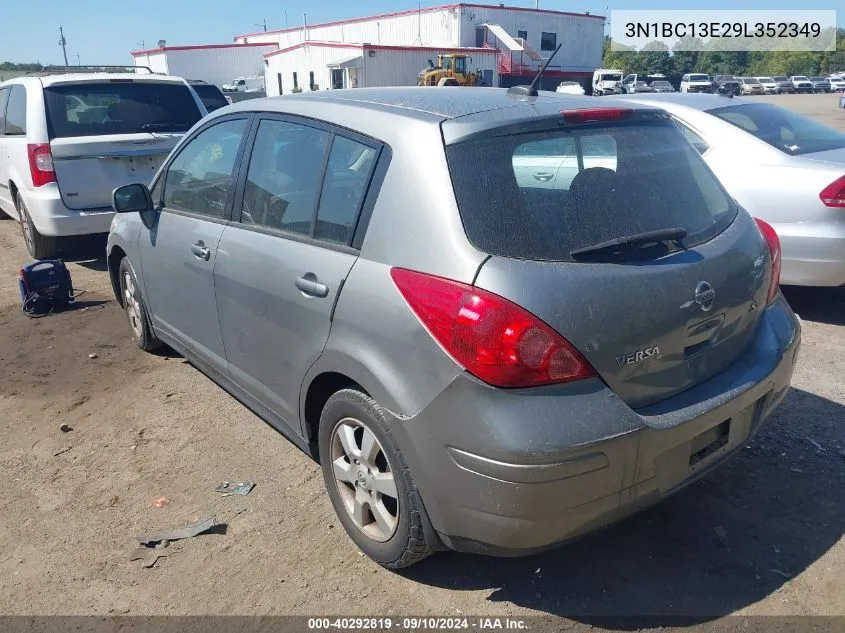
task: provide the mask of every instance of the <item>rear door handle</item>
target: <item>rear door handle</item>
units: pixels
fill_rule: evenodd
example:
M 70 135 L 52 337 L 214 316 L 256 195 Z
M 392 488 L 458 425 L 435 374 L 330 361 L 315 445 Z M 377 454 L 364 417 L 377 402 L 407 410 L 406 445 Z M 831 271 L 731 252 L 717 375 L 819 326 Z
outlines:
M 191 246 L 191 251 L 197 259 L 200 259 L 206 261 L 210 260 L 210 256 L 211 250 L 204 246 L 204 242 L 200 240 L 195 243 Z
M 315 276 L 309 273 L 308 275 L 295 279 L 295 286 L 302 292 L 307 295 L 319 298 L 324 298 L 328 296 L 329 290 L 328 286 L 318 281 Z

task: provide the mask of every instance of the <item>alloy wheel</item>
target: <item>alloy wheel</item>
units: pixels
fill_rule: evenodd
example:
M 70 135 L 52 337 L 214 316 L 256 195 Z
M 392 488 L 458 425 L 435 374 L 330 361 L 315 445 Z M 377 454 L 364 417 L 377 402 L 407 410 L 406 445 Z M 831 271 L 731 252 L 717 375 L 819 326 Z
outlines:
M 355 418 L 344 418 L 337 423 L 332 432 L 330 447 L 333 473 L 340 498 L 353 523 L 367 536 L 377 542 L 384 542 L 390 539 L 397 529 L 400 511 L 396 481 L 382 446 L 369 428 Z

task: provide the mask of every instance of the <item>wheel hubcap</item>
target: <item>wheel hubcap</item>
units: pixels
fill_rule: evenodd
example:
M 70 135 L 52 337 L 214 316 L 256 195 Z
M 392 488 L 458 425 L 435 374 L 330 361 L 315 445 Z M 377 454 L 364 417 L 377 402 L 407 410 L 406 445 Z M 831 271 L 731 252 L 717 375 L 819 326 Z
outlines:
M 33 239 L 32 232 L 29 220 L 24 213 L 21 213 L 22 216 L 21 221 L 22 230 L 26 245 L 31 253 L 33 249 Z
M 399 503 L 395 478 L 382 447 L 372 432 L 358 420 L 344 417 L 333 429 L 331 441 L 331 455 L 333 471 L 338 492 L 345 508 L 355 525 L 371 539 L 381 542 L 388 541 L 397 530 L 399 516 Z
M 123 275 L 123 284 L 124 306 L 131 327 L 135 336 L 140 339 L 143 334 L 143 325 L 141 319 L 141 312 L 140 305 L 135 295 L 135 290 L 134 281 L 131 274 L 126 271 Z

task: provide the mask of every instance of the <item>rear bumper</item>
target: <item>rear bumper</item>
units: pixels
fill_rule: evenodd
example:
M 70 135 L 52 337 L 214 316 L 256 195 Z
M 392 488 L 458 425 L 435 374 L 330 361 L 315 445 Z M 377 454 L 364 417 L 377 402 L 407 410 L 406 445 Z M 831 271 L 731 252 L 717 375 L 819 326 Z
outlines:
M 599 380 L 528 390 L 495 390 L 463 374 L 415 418 L 394 421 L 394 432 L 413 474 L 433 526 L 447 546 L 459 550 L 515 556 L 538 551 L 613 522 L 653 504 L 719 464 L 754 435 L 787 393 L 800 341 L 800 327 L 783 297 L 764 314 L 756 339 L 744 357 L 720 375 L 662 403 L 635 412 L 624 404 Z
M 112 209 L 105 208 L 86 210 L 75 210 L 67 208 L 61 198 L 58 188 L 55 183 L 34 189 L 20 192 L 23 198 L 33 222 L 40 234 L 48 236 L 71 236 L 84 235 L 108 232 L 114 213 Z
M 781 281 L 782 285 L 823 286 L 838 286 L 845 285 L 845 226 L 837 220 L 781 224 L 773 225 L 781 241 L 783 255 Z

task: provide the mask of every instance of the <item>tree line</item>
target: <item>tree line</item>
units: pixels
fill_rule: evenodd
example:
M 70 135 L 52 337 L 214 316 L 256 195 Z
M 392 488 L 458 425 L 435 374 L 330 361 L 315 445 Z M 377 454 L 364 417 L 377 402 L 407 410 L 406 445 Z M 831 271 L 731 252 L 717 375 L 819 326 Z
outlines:
M 845 71 L 845 28 L 838 28 L 836 36 L 837 44 L 836 51 L 817 52 L 805 51 L 732 51 L 710 50 L 692 51 L 670 50 L 661 42 L 651 42 L 639 50 L 611 50 L 611 40 L 607 36 L 604 41 L 603 67 L 622 69 L 625 73 L 650 74 L 663 74 L 677 80 L 683 75 L 690 72 L 699 72 L 711 75 L 758 76 L 825 75 L 832 72 Z M 674 49 L 682 47 L 679 42 Z

